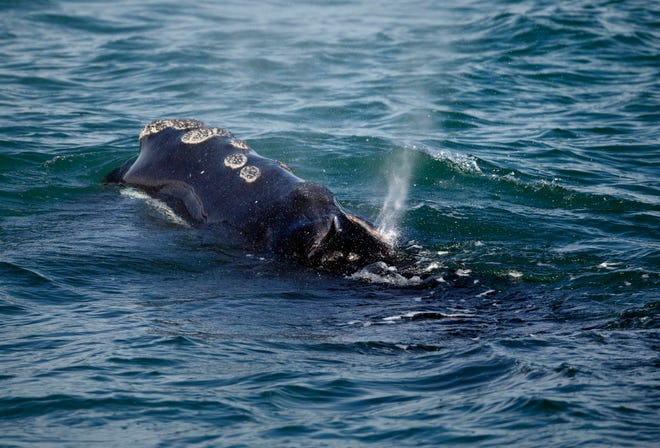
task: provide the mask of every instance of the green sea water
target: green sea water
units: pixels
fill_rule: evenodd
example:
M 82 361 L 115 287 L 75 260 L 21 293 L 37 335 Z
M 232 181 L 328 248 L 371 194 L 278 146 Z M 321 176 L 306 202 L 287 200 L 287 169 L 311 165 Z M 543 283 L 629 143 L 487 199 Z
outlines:
M 290 2 L 50 1 L 0 1 L 0 446 L 620 446 L 652 446 L 659 440 L 660 394 L 660 7 L 649 1 L 372 1 Z M 336 276 L 227 246 L 220 235 L 209 235 L 183 224 L 134 191 L 101 186 L 103 175 L 137 153 L 139 129 L 156 118 L 192 117 L 230 130 L 262 155 L 285 161 L 299 177 L 327 185 L 345 208 L 385 226 L 411 258 L 416 273 L 432 282 L 400 276 L 401 267 Z

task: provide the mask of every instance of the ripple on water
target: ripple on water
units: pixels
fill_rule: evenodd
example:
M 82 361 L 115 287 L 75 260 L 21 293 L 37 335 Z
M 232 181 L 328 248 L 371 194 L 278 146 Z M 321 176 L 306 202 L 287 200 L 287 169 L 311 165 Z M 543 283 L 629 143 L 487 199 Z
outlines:
M 30 2 L 2 2 L 0 120 L 0 427 L 3 443 L 17 445 L 251 446 L 255 445 L 522 446 L 571 445 L 649 446 L 657 442 L 658 158 L 657 6 L 643 1 L 507 2 L 386 2 L 376 11 L 372 3 L 351 0 L 329 4 L 217 2 L 78 2 L 37 0 Z M 158 117 L 191 117 L 231 129 L 264 155 L 287 163 L 298 176 L 327 185 L 346 209 L 374 220 L 386 208 L 378 223 L 398 237 L 405 262 L 344 277 L 311 271 L 267 256 L 233 250 L 218 236 L 185 226 L 157 203 L 99 185 L 105 173 L 137 154 L 139 130 Z M 248 163 L 231 159 L 236 176 Z M 246 143 L 234 141 L 237 152 L 248 151 Z M 262 171 L 253 186 L 267 179 Z

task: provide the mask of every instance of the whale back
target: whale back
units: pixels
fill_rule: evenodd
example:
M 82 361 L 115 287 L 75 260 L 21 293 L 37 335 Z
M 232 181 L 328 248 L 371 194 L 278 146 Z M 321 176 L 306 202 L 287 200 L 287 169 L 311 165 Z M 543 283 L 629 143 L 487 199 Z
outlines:
M 123 184 L 139 188 L 166 203 L 177 213 L 193 225 L 213 227 L 220 226 L 230 235 L 238 236 L 242 244 L 273 251 L 312 265 L 351 263 L 385 257 L 391 250 L 370 223 L 347 213 L 339 206 L 333 194 L 324 186 L 298 178 L 283 163 L 258 155 L 246 142 L 236 139 L 232 133 L 221 128 L 207 127 L 198 120 L 158 120 L 146 125 L 139 136 L 140 150 L 137 158 L 130 160 L 107 175 L 103 182 Z

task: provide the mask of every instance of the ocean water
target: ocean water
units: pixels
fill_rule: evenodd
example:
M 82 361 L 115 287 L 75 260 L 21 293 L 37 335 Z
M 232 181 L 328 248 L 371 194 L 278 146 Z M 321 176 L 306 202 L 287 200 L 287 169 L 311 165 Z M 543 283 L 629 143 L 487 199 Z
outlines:
M 660 5 L 647 1 L 357 1 L 110 1 L 1 1 L 0 7 L 0 446 L 306 446 L 653 446 L 660 438 Z M 416 272 L 432 281 L 420 283 L 393 265 L 388 271 L 335 275 L 236 250 L 181 223 L 135 192 L 100 186 L 103 175 L 138 152 L 137 134 L 146 122 L 165 117 L 190 117 L 229 129 L 263 155 L 284 161 L 301 177 L 328 185 L 346 208 L 379 223 L 413 259 Z

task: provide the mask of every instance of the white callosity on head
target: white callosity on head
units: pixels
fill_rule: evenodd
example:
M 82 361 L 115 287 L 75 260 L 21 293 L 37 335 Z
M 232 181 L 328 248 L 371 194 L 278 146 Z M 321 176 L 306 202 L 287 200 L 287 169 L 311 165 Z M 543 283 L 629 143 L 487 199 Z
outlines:
M 161 120 L 156 120 L 146 125 L 139 134 L 139 139 L 162 131 L 168 128 L 173 128 L 179 130 L 186 130 L 205 127 L 204 123 L 198 120 L 190 119 L 165 119 Z
M 230 142 L 231 145 L 235 148 L 240 150 L 244 152 L 248 152 L 250 149 L 247 143 L 244 141 L 233 138 L 232 138 Z
M 292 173 L 293 172 L 291 168 L 285 163 L 278 160 L 276 160 L 277 164 L 283 169 L 287 171 Z
M 203 142 L 215 136 L 226 137 L 231 137 L 232 135 L 230 132 L 221 128 L 213 127 L 211 128 L 203 128 L 193 129 L 185 133 L 181 138 L 181 142 L 189 144 L 198 144 Z
M 240 172 L 240 177 L 246 181 L 246 182 L 251 183 L 255 181 L 259 178 L 261 173 L 259 168 L 253 165 L 249 165 L 243 167 Z
M 247 156 L 241 153 L 233 153 L 224 158 L 224 165 L 229 168 L 233 169 L 233 170 L 241 168 L 247 163 Z

